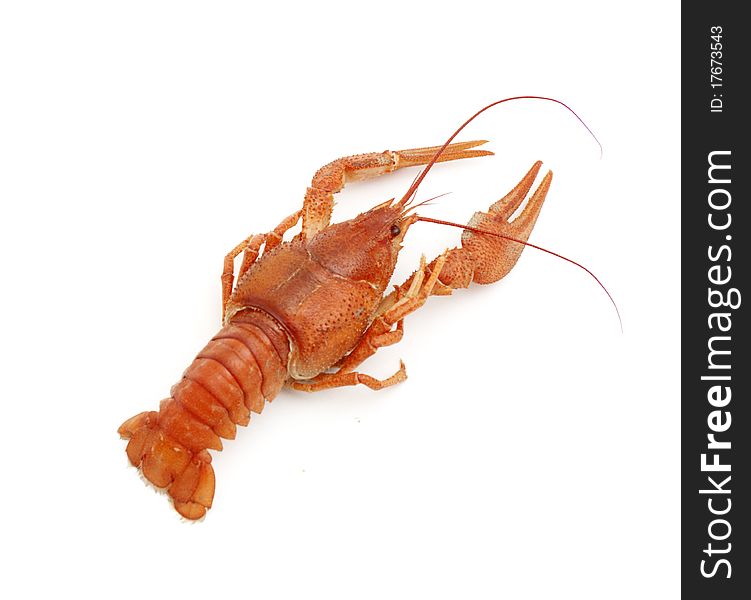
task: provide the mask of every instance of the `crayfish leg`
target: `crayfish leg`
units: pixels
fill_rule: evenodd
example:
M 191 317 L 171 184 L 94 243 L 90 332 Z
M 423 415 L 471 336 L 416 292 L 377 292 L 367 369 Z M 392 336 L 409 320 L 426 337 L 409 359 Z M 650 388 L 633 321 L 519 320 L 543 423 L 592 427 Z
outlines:
M 308 381 L 288 380 L 287 385 L 293 389 L 310 392 L 346 386 L 362 384 L 376 391 L 405 381 L 407 377 L 404 363 L 400 361 L 400 369 L 391 376 L 383 380 L 355 371 L 358 366 L 380 348 L 398 343 L 403 338 L 403 321 L 405 317 L 421 307 L 433 291 L 445 260 L 445 256 L 441 255 L 432 269 L 427 266 L 423 255 L 419 269 L 409 280 L 409 288 L 398 300 L 382 310 L 367 329 L 356 346 L 341 362 L 337 371 L 333 373 L 323 373 Z

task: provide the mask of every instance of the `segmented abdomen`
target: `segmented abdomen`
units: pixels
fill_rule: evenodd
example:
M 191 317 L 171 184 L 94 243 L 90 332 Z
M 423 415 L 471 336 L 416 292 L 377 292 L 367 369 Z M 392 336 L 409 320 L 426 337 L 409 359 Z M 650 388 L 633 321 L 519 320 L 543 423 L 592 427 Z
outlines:
M 119 429 L 121 436 L 130 439 L 126 450 L 131 464 L 141 468 L 144 476 L 157 487 L 167 488 L 179 513 L 189 519 L 200 519 L 212 503 L 214 491 L 214 475 L 207 449 L 222 450 L 221 438 L 234 439 L 237 425 L 248 425 L 251 412 L 260 413 L 266 400 L 271 401 L 282 387 L 287 375 L 286 367 L 289 343 L 285 334 L 273 320 L 262 313 L 248 310 L 235 315 L 230 323 L 221 329 L 197 356 L 171 391 L 171 396 L 161 402 L 159 411 L 144 412 L 126 421 Z

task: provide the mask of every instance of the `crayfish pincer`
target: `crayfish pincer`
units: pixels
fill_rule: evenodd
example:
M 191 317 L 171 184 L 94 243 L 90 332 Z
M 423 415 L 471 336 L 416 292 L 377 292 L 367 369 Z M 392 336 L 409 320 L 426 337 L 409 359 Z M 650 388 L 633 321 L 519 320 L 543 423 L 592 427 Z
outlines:
M 156 411 L 140 413 L 119 426 L 120 436 L 129 439 L 126 450 L 129 460 L 156 487 L 166 489 L 177 511 L 186 519 L 200 519 L 212 505 L 215 481 L 209 450 L 222 450 L 222 439 L 234 439 L 237 425 L 248 425 L 251 412 L 257 413 L 285 387 L 309 392 L 362 384 L 376 391 L 406 380 L 404 364 L 389 378 L 380 380 L 359 371 L 362 362 L 382 347 L 398 343 L 403 337 L 403 319 L 424 305 L 430 295 L 450 295 L 454 289 L 499 281 L 515 266 L 535 224 L 553 177 L 548 171 L 517 217 L 510 219 L 530 192 L 542 163 L 536 162 L 512 191 L 464 224 L 460 247 L 447 250 L 428 263 L 423 257 L 417 270 L 404 282 L 387 293 L 400 249 L 410 228 L 417 220 L 459 226 L 416 214 L 415 193 L 434 163 L 492 155 L 488 150 L 477 149 L 484 141 L 452 143 L 457 134 L 480 113 L 509 99 L 490 104 L 471 117 L 441 146 L 347 156 L 331 162 L 318 170 L 306 192 L 302 208 L 281 221 L 273 231 L 250 236 L 225 256 L 222 278 L 223 327 L 202 349 Z M 382 202 L 351 220 L 331 224 L 334 196 L 347 182 L 374 177 L 403 168 L 425 165 L 424 169 L 402 197 Z M 301 221 L 301 232 L 285 242 L 285 233 Z M 235 276 L 235 259 L 242 254 L 241 267 Z

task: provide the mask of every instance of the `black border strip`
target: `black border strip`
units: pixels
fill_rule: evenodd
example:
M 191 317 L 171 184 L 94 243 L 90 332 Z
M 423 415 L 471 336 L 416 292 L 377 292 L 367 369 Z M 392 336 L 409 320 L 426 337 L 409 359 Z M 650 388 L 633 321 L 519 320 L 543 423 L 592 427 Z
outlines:
M 749 455 L 751 436 L 749 380 L 751 376 L 747 307 L 751 304 L 748 257 L 751 222 L 748 216 L 750 167 L 748 149 L 749 97 L 740 90 L 748 85 L 748 48 L 749 24 L 740 16 L 741 3 L 684 3 L 682 7 L 682 217 L 682 373 L 681 390 L 682 466 L 681 581 L 683 598 L 751 599 L 751 539 L 748 515 L 751 511 Z

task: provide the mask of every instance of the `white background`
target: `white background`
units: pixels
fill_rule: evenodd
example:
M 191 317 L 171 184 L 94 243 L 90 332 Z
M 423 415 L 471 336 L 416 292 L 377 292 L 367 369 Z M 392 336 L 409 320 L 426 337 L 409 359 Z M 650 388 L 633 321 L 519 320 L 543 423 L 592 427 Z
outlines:
M 61 590 L 79 597 L 432 598 L 678 598 L 679 585 L 679 3 L 636 2 L 622 9 L 601 2 L 463 2 L 443 7 L 434 2 L 310 3 L 305 6 L 239 3 L 135 2 L 3 3 L 0 13 L 0 246 L 4 287 L 2 302 L 2 596 L 21 599 Z M 424 213 L 463 222 L 507 192 L 537 158 L 556 174 L 532 241 L 583 262 L 602 278 L 623 314 L 624 334 L 606 296 L 591 278 L 569 264 L 529 249 L 504 281 L 435 299 L 407 321 L 405 341 L 366 362 L 363 371 L 386 377 L 405 359 L 409 381 L 380 393 L 351 388 L 310 395 L 286 391 L 215 457 L 217 488 L 214 507 L 203 522 L 188 525 L 130 469 L 115 428 L 136 412 L 153 409 L 219 325 L 221 262 L 226 251 L 250 233 L 266 231 L 301 205 L 305 188 L 316 168 L 340 155 L 441 143 L 467 116 L 494 99 L 520 94 L 552 95 L 572 105 L 605 146 L 603 156 L 581 125 L 559 105 L 530 101 L 507 104 L 482 115 L 460 139 L 491 139 L 492 158 L 437 166 L 422 186 L 419 198 L 452 191 Z M 350 216 L 407 189 L 414 170 L 350 187 L 338 197 L 337 218 Z M 429 258 L 460 239 L 457 230 L 419 223 L 409 233 L 395 277 L 402 281 L 425 252 Z

